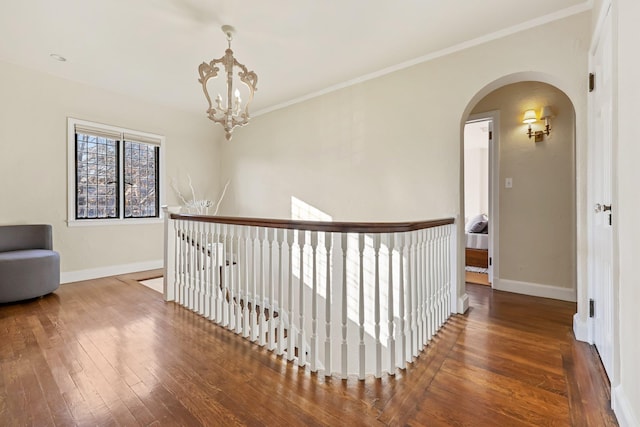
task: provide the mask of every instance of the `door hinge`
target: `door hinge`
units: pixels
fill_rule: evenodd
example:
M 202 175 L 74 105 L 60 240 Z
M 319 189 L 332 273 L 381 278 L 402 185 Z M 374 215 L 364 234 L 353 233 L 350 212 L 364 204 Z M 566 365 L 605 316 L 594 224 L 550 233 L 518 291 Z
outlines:
M 489 140 L 492 140 L 493 139 L 492 132 L 493 131 L 489 131 Z
M 590 299 L 589 302 L 589 317 L 591 318 L 595 317 L 595 301 L 592 299 Z
M 595 88 L 595 74 L 593 73 L 589 73 L 589 84 L 588 82 L 589 88 L 589 92 L 593 92 Z
M 492 257 L 489 257 L 489 266 L 492 266 Z

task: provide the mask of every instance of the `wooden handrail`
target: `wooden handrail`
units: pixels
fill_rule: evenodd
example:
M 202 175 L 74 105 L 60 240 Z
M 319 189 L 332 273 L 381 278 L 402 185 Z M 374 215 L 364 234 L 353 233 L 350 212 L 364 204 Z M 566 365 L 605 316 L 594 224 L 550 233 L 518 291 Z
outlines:
M 303 230 L 348 233 L 386 233 L 405 232 L 436 227 L 455 223 L 454 218 L 406 222 L 345 222 L 311 221 L 238 217 L 213 216 L 189 214 L 180 214 L 172 213 L 169 218 L 177 220 L 186 220 L 199 222 L 216 223 L 273 228 L 279 228 Z

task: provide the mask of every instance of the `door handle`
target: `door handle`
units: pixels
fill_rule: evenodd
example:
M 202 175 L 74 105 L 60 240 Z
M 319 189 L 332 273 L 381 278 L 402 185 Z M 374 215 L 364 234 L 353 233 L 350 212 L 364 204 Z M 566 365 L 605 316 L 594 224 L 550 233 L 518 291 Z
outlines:
M 602 210 L 605 211 L 611 211 L 611 205 L 602 205 Z
M 611 211 L 611 205 L 606 205 L 598 203 L 596 203 L 594 207 L 594 212 L 597 213 L 602 212 Z

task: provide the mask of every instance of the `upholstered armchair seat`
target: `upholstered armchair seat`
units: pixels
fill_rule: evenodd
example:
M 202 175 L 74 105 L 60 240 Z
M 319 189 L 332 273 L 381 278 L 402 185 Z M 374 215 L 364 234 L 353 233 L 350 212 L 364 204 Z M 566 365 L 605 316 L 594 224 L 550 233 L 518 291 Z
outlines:
M 0 226 L 0 303 L 11 302 L 34 298 L 51 293 L 59 287 L 60 281 L 60 255 L 52 249 L 52 230 L 50 225 L 12 225 L 10 226 Z

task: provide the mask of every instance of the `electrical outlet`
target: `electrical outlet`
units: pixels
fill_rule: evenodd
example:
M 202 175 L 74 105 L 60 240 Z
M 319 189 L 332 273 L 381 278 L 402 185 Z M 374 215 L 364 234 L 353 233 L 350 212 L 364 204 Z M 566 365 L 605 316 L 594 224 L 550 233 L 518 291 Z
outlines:
M 505 179 L 505 188 L 512 188 L 513 186 L 513 182 L 511 177 Z

